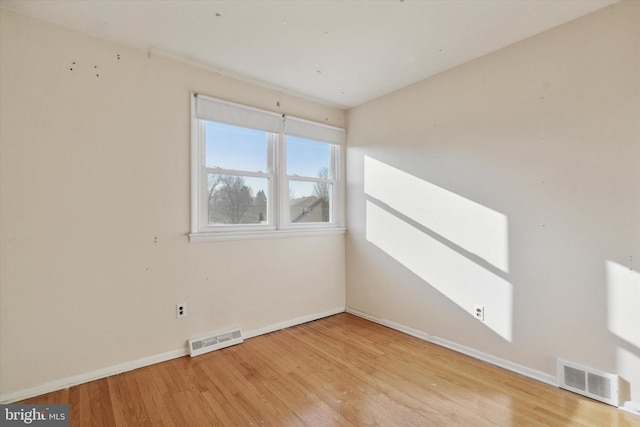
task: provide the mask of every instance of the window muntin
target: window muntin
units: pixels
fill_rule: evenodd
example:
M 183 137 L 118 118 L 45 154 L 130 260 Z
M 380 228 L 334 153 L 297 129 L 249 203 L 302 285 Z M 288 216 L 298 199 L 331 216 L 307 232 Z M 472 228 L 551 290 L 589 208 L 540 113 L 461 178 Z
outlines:
M 268 237 L 290 229 L 291 233 L 319 231 L 326 229 L 342 230 L 344 218 L 343 207 L 344 190 L 342 161 L 344 130 L 330 126 L 195 94 L 193 103 L 192 176 L 192 229 L 191 238 L 196 240 L 248 238 L 263 233 Z

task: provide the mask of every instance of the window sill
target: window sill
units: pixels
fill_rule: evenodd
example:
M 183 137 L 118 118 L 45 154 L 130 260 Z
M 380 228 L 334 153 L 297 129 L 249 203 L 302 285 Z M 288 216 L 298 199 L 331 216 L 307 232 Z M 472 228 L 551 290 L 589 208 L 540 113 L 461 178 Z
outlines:
M 273 230 L 267 231 L 221 232 L 193 233 L 189 234 L 189 241 L 193 243 L 219 241 L 244 240 L 266 239 L 279 238 L 302 237 L 306 237 L 330 235 L 340 235 L 345 234 L 347 228 L 323 228 L 321 229 L 307 229 Z

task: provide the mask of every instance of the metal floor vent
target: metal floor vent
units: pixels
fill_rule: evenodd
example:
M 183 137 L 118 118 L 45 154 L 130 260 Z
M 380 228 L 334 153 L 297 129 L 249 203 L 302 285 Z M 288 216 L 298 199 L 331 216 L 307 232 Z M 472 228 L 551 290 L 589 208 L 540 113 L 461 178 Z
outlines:
M 191 357 L 197 356 L 212 351 L 238 344 L 243 342 L 241 329 L 238 328 L 220 333 L 214 333 L 189 340 L 189 352 Z
M 619 379 L 617 375 L 603 372 L 569 361 L 558 359 L 558 365 L 559 387 L 617 407 L 619 404 Z

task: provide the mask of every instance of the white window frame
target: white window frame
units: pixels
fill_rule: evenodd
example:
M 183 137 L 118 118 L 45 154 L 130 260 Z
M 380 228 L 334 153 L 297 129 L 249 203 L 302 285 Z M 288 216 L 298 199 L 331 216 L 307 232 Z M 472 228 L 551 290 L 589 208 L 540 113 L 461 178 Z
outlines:
M 205 161 L 206 157 L 205 150 L 205 121 L 197 119 L 196 124 L 198 128 L 198 136 L 197 149 L 200 157 L 198 162 L 199 166 L 199 170 L 197 179 L 199 187 L 197 206 L 194 206 L 198 215 L 197 220 L 199 224 L 199 233 L 226 232 L 242 232 L 248 229 L 252 229 L 256 231 L 268 231 L 277 229 L 272 219 L 275 218 L 275 210 L 272 203 L 268 202 L 268 208 L 267 217 L 271 223 L 263 224 L 240 225 L 236 224 L 222 224 L 213 226 L 208 224 L 208 174 L 218 174 L 236 176 L 265 178 L 269 180 L 269 198 L 276 190 L 276 182 L 277 180 L 273 171 L 274 159 L 274 151 L 277 142 L 273 136 L 269 135 L 267 143 L 267 150 L 270 155 L 267 158 L 267 172 L 261 172 L 248 171 L 233 169 L 226 169 L 218 167 L 207 167 Z
M 282 116 L 282 125 L 278 134 L 269 130 L 268 170 L 264 172 L 241 171 L 207 167 L 206 162 L 205 131 L 206 121 L 217 121 L 211 119 L 209 113 L 197 112 L 198 98 L 215 106 L 215 102 L 247 115 L 264 113 L 268 117 L 276 113 L 197 94 L 192 94 L 191 112 L 191 230 L 189 237 L 191 242 L 304 236 L 308 235 L 341 234 L 345 233 L 345 196 L 344 129 L 288 116 Z M 243 176 L 255 176 L 269 179 L 268 214 L 269 224 L 232 224 L 208 225 L 208 194 L 207 177 L 209 173 L 216 173 Z M 286 120 L 291 124 L 291 135 L 330 144 L 330 161 L 334 176 L 327 179 L 293 176 L 289 177 L 286 173 Z M 288 196 L 290 179 L 298 181 L 321 182 L 325 181 L 332 184 L 331 216 L 329 223 L 290 223 L 290 210 Z M 242 126 L 225 117 L 219 122 Z M 198 114 L 208 116 L 200 119 Z

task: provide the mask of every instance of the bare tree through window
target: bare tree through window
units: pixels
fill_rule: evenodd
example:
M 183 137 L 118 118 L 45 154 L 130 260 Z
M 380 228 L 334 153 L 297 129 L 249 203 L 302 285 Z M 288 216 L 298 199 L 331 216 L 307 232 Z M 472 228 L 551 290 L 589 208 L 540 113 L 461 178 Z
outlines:
M 267 212 L 267 199 L 264 191 L 260 190 L 254 198 L 253 191 L 245 182 L 245 178 L 241 176 L 227 175 L 210 175 L 209 180 L 208 217 L 209 223 L 228 224 L 252 224 L 261 223 L 266 220 Z

